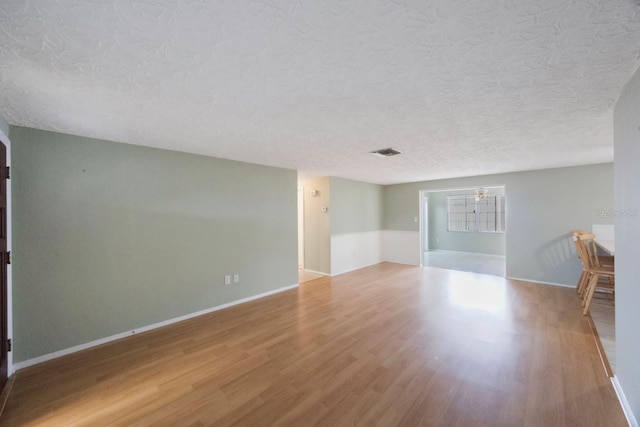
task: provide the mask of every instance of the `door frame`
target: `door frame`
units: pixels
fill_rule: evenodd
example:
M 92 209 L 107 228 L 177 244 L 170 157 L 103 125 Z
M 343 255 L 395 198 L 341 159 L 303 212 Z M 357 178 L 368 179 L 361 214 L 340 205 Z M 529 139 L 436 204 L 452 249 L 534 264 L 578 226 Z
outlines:
M 420 197 L 419 208 L 419 223 L 420 257 L 420 266 L 423 267 L 424 265 L 424 253 L 429 250 L 429 244 L 428 240 L 429 230 L 429 210 L 428 206 L 429 194 L 429 190 L 421 190 L 419 193 Z
M 419 224 L 419 232 L 420 266 L 424 268 L 424 255 L 425 251 L 429 250 L 429 242 L 424 243 L 425 238 L 423 229 L 424 227 L 425 221 L 427 221 L 427 234 L 428 232 L 428 205 L 425 211 L 424 206 L 425 198 L 428 204 L 429 193 L 450 192 L 466 190 L 473 190 L 480 187 L 489 189 L 494 188 L 503 188 L 505 196 L 506 194 L 506 184 L 496 184 L 489 185 L 485 185 L 453 187 L 428 189 L 419 190 L 419 216 L 418 220 Z M 505 246 L 505 266 L 508 254 Z M 505 243 L 506 241 L 508 226 L 504 233 Z
M 7 338 L 13 342 L 13 324 L 12 301 L 12 267 L 14 266 L 10 263 L 7 267 L 7 327 Z M 12 251 L 12 180 L 8 179 L 6 183 L 7 209 L 7 251 Z M 11 143 L 9 138 L 0 127 L 0 140 L 6 147 L 6 162 L 7 166 L 11 167 Z M 9 351 L 7 355 L 7 374 L 9 378 L 14 374 L 13 355 L 13 351 Z M 6 123 L 1 116 L 0 121 Z
M 298 232 L 298 269 L 304 270 L 305 267 L 304 256 L 305 258 L 304 243 L 304 186 L 298 186 L 297 191 Z

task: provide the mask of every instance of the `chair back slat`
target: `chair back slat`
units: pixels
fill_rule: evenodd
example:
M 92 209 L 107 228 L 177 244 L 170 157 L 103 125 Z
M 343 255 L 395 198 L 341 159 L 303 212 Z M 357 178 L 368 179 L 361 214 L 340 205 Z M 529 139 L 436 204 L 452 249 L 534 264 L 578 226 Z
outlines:
M 592 269 L 600 267 L 600 261 L 599 263 L 597 248 L 595 242 L 595 235 L 591 233 L 585 233 L 574 234 L 573 237 L 579 257 L 586 269 Z

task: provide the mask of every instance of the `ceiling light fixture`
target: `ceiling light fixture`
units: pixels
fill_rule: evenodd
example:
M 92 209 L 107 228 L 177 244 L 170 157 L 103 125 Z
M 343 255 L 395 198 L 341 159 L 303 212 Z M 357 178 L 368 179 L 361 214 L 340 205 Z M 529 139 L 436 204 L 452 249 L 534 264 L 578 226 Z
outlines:
M 477 202 L 478 201 L 487 197 L 488 197 L 488 190 L 484 188 L 480 187 L 475 190 L 474 198 Z

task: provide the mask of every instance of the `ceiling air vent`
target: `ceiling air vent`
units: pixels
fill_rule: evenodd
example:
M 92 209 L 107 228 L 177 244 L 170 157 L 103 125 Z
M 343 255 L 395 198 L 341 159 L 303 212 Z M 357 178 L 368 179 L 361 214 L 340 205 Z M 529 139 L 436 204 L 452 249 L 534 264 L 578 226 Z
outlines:
M 399 151 L 393 148 L 386 148 L 378 150 L 372 151 L 370 153 L 377 156 L 382 157 L 389 157 L 401 154 L 401 151 Z

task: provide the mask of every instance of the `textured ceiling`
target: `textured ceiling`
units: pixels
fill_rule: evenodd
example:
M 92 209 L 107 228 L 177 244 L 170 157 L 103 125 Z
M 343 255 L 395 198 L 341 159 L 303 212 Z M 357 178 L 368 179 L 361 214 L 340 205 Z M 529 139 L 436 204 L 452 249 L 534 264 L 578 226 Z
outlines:
M 383 184 L 613 161 L 612 110 L 623 88 L 640 63 L 640 6 L 637 0 L 467 0 L 363 1 L 328 0 L 218 1 L 186 0 L 3 0 L 0 9 L 0 112 L 11 124 L 295 169 L 305 176 L 335 176 Z M 374 157 L 368 151 L 392 146 L 405 153 L 392 158 Z

